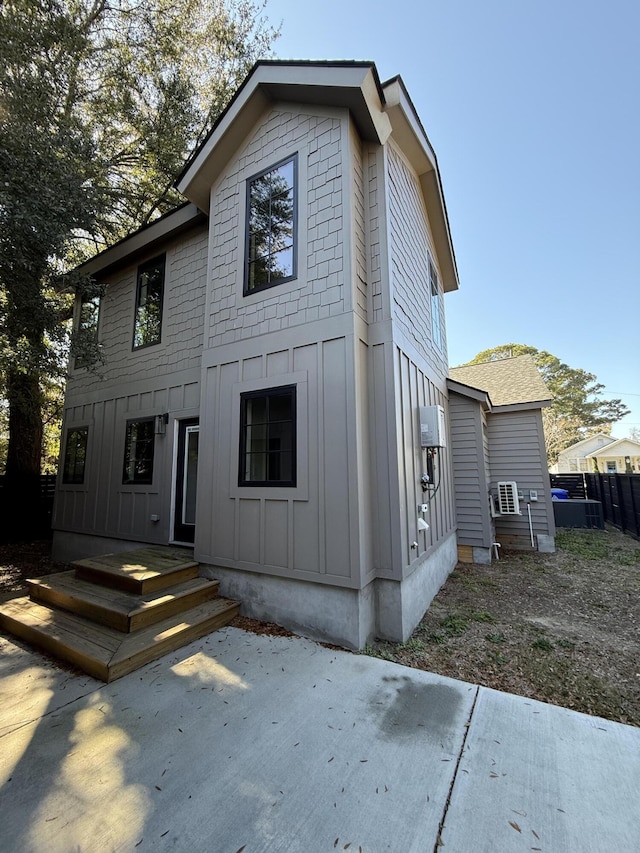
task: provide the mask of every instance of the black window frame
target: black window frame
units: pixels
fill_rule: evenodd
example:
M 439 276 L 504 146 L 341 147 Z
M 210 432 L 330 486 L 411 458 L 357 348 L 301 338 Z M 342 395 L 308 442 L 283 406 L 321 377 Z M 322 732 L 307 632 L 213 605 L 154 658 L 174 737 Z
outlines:
M 98 344 L 100 318 L 102 307 L 102 298 L 99 294 L 94 296 L 80 300 L 77 323 L 77 334 L 82 343 L 88 343 L 88 336 L 91 335 L 91 344 Z M 74 368 L 79 369 L 88 367 L 90 363 L 89 359 L 85 360 L 82 356 L 76 356 L 74 360 Z M 83 317 L 85 306 L 94 304 L 95 308 L 90 322 L 86 323 L 86 317 Z
M 432 337 L 436 346 L 439 351 L 444 351 L 443 320 L 441 311 L 440 286 L 438 273 L 434 262 L 430 254 L 428 256 L 428 268 L 430 297 Z
M 249 296 L 297 279 L 298 246 L 298 156 L 296 152 L 246 179 L 246 204 L 245 227 L 244 261 L 243 296 Z M 252 261 L 250 256 L 251 242 L 251 233 L 250 229 L 251 217 L 251 187 L 259 179 L 290 163 L 293 167 L 293 183 L 291 187 L 293 198 L 292 239 L 292 275 L 284 276 L 253 287 L 249 287 L 250 271 Z
M 137 271 L 136 282 L 136 296 L 135 300 L 133 334 L 132 350 L 137 351 L 161 343 L 162 337 L 162 328 L 165 284 L 166 272 L 166 254 L 163 253 L 139 266 Z M 159 318 L 158 324 L 157 337 L 152 340 L 137 344 L 136 341 L 140 320 L 140 314 L 141 306 L 140 301 L 143 275 L 156 267 L 161 267 L 160 283 Z
M 146 417 L 127 420 L 125 430 L 125 439 L 123 463 L 123 476 L 122 481 L 123 485 L 149 485 L 153 483 L 155 448 L 155 417 Z M 151 448 L 151 452 L 150 456 L 135 456 L 133 460 L 134 465 L 134 469 L 137 462 L 147 458 L 150 463 L 150 473 L 142 475 L 136 475 L 135 470 L 133 477 L 129 476 L 129 471 L 131 464 L 131 447 L 133 426 L 142 424 L 150 424 Z M 141 439 L 136 437 L 136 442 L 143 441 L 149 442 L 149 438 Z
M 297 487 L 297 390 L 296 385 L 287 385 L 241 393 L 240 398 L 240 425 L 239 450 L 238 487 Z M 285 452 L 291 452 L 291 477 L 287 479 L 270 479 L 262 480 L 246 479 L 246 463 L 247 455 L 252 452 L 247 449 L 247 427 L 256 425 L 247 423 L 247 401 L 262 398 L 266 398 L 268 411 L 270 398 L 288 396 L 291 403 L 291 450 L 277 451 L 267 449 L 261 452 L 267 456 L 267 460 Z M 282 421 L 269 421 L 267 413 L 267 432 L 270 423 L 282 423 Z
M 85 476 L 87 457 L 89 427 L 85 426 L 75 426 L 67 428 L 65 440 L 65 450 L 62 475 L 62 483 L 65 485 L 83 485 Z M 74 448 L 70 447 L 74 436 L 82 436 L 83 440 L 80 446 L 77 441 Z M 82 457 L 80 462 L 78 459 L 78 449 L 82 445 Z

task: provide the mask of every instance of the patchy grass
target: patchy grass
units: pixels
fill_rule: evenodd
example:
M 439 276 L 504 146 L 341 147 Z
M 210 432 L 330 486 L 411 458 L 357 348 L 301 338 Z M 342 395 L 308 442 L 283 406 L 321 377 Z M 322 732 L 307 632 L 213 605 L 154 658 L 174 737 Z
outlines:
M 458 564 L 410 639 L 405 644 L 379 643 L 365 651 L 395 662 L 534 698 L 640 727 L 640 542 L 609 528 L 605 531 L 559 530 L 557 538 L 558 553 L 551 555 L 507 552 L 500 561 L 489 566 Z

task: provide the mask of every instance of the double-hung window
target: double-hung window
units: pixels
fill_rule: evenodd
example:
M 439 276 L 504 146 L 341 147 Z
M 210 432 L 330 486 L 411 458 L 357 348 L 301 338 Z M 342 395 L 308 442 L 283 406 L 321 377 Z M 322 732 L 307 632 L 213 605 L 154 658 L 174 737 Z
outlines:
M 162 313 L 165 270 L 165 256 L 163 255 L 143 265 L 138 269 L 136 295 L 133 348 L 136 349 L 159 343 L 161 338 Z
M 84 479 L 88 438 L 88 427 L 78 427 L 67 430 L 62 481 L 65 484 L 72 484 L 76 485 L 84 483 Z
M 296 390 L 295 386 L 285 386 L 241 394 L 239 481 L 239 486 L 296 486 Z
M 151 484 L 153 479 L 153 466 L 155 439 L 155 422 L 153 418 L 128 421 L 126 427 L 126 432 L 123 475 L 123 484 L 127 485 L 136 484 Z
M 244 296 L 296 278 L 296 204 L 297 182 L 297 158 L 295 156 L 264 171 L 247 181 L 247 233 L 246 238 Z

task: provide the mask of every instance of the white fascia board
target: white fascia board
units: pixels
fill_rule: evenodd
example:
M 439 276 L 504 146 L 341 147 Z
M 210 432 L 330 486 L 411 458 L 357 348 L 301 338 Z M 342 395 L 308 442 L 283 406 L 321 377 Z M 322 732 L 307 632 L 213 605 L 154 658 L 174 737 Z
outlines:
M 176 183 L 177 190 L 203 210 L 208 210 L 210 189 L 228 161 L 240 147 L 260 117 L 270 104 L 283 102 L 340 107 L 346 107 L 351 111 L 363 137 L 383 144 L 391 133 L 391 124 L 385 112 L 374 68 L 371 64 L 342 64 L 285 63 L 281 64 L 259 64 L 246 82 Z
M 94 276 L 109 268 L 123 264 L 132 256 L 137 255 L 165 241 L 174 235 L 205 221 L 203 214 L 195 205 L 189 203 L 184 205 L 124 238 L 114 245 L 106 249 L 84 263 L 77 268 L 78 272 L 87 275 Z
M 444 292 L 450 292 L 459 289 L 459 282 L 457 268 L 440 175 L 435 152 L 422 126 L 400 78 L 395 78 L 383 85 L 386 103 L 386 110 L 391 120 L 393 138 L 409 161 L 419 177 L 420 184 L 435 242 Z

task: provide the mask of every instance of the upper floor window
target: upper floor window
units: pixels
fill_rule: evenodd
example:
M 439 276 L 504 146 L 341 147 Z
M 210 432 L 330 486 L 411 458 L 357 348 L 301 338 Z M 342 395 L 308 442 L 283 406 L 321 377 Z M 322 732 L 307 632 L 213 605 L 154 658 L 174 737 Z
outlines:
M 437 272 L 430 256 L 428 260 L 429 270 L 429 277 L 431 300 L 431 319 L 433 340 L 438 349 L 443 350 L 442 322 L 440 301 L 439 286 Z
M 297 157 L 293 157 L 259 174 L 247 181 L 247 231 L 245 257 L 245 274 L 244 291 L 245 295 L 291 280 L 296 277 L 296 204 L 297 182 Z
M 161 339 L 161 332 L 163 297 L 165 270 L 165 256 L 163 255 L 141 266 L 138 270 L 136 296 L 133 348 L 135 349 L 159 343 Z
M 101 300 L 99 294 L 82 300 L 78 314 L 77 331 L 73 347 L 75 354 L 75 367 L 80 368 L 89 366 L 95 361 L 98 350 L 98 332 Z
M 296 486 L 296 457 L 295 444 L 296 422 L 296 386 L 285 386 L 262 391 L 248 392 L 241 395 L 239 485 L 274 486 Z
M 62 483 L 66 484 L 83 484 L 84 478 L 88 437 L 88 427 L 76 427 L 68 430 L 66 438 Z
M 153 464 L 155 439 L 154 418 L 148 418 L 139 420 L 129 421 L 126 428 L 126 433 L 123 478 L 123 484 L 151 484 L 153 476 Z

